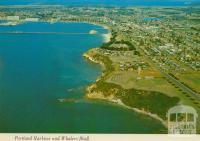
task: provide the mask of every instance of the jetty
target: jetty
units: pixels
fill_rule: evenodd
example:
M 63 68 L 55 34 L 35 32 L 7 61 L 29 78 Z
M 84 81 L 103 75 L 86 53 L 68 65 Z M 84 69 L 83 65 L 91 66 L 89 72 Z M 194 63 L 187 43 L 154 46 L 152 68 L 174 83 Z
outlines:
M 25 32 L 17 31 L 15 32 L 0 32 L 0 34 L 56 34 L 60 35 L 58 34 L 63 35 L 79 35 L 84 34 L 82 35 L 88 34 L 92 34 L 88 32 L 89 33 L 76 33 L 62 32 Z

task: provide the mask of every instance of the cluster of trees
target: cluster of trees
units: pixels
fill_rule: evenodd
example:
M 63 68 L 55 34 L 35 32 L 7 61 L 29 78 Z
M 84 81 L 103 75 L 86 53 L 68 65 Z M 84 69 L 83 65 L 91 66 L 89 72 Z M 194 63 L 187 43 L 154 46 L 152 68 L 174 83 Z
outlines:
M 101 48 L 109 50 L 122 51 L 129 51 L 136 50 L 135 46 L 131 43 L 132 42 L 121 40 L 123 41 L 116 41 L 117 32 L 116 34 L 116 32 L 112 32 L 112 39 L 111 37 L 110 42 L 106 43 L 104 43 L 101 47 Z M 122 48 L 118 47 L 111 47 L 112 44 L 125 44 L 129 47 L 128 48 L 120 47 Z
M 200 28 L 195 27 L 191 27 L 191 29 L 198 31 L 200 31 Z
M 114 69 L 112 65 L 112 62 L 109 58 L 109 57 L 97 54 L 96 53 L 93 57 L 97 60 L 101 62 L 103 62 L 103 63 L 105 66 L 106 70 L 102 72 L 108 74 L 113 71 L 114 71 Z
M 177 97 L 170 97 L 166 95 L 159 92 L 147 91 L 131 89 L 129 90 L 124 91 L 124 95 L 120 94 L 119 96 L 123 103 L 128 106 L 137 108 L 143 110 L 147 111 L 148 112 L 156 114 L 162 118 L 162 119 L 166 119 L 166 114 L 169 109 L 174 106 L 178 103 L 180 99 Z
M 94 88 L 93 91 L 101 91 L 105 97 L 109 97 L 111 95 L 115 95 L 115 97 L 121 100 L 125 105 L 143 110 L 156 114 L 161 117 L 161 118 L 166 119 L 166 114 L 169 109 L 174 106 L 178 103 L 180 99 L 177 97 L 170 97 L 166 95 L 159 92 L 148 91 L 131 89 L 127 90 L 128 89 L 123 89 L 121 86 L 111 83 L 106 82 L 102 80 L 101 80 L 96 83 L 97 85 L 98 86 Z M 117 88 L 117 92 L 116 90 Z

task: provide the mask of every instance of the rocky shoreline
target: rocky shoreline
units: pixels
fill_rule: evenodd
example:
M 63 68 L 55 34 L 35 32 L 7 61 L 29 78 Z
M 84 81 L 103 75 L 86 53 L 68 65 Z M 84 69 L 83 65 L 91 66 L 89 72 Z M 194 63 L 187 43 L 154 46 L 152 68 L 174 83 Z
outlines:
M 127 109 L 134 110 L 132 111 L 136 112 L 150 116 L 150 117 L 155 119 L 159 121 L 167 128 L 167 122 L 156 114 L 154 114 L 150 112 L 143 110 L 138 109 L 140 108 L 136 108 L 134 107 L 128 106 L 121 101 L 121 100 L 116 98 L 114 94 L 107 97 L 106 97 L 102 91 L 92 91 L 94 90 L 92 89 L 97 87 L 97 82 L 102 80 L 104 78 L 105 74 L 103 72 L 102 76 L 97 79 L 96 82 L 91 85 L 87 87 L 86 92 L 87 92 L 86 97 L 89 99 L 93 99 L 104 100 L 118 105 Z M 106 70 L 106 68 L 104 62 L 96 59 L 93 56 L 95 55 L 95 51 L 97 51 L 97 49 L 92 49 L 87 52 L 83 54 L 83 57 L 94 63 L 99 64 L 101 65 L 104 70 Z

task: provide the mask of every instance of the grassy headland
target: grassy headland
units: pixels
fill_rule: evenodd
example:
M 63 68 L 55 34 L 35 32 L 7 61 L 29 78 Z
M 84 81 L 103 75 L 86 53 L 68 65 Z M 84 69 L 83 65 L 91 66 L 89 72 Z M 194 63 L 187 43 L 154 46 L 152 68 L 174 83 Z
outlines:
M 87 98 L 93 99 L 97 99 L 106 100 L 112 102 L 113 102 L 122 106 L 144 114 L 146 114 L 161 121 L 165 126 L 166 124 L 166 114 L 169 109 L 174 106 L 179 102 L 179 98 L 177 97 L 167 95 L 160 92 L 155 91 L 139 90 L 141 89 L 129 88 L 127 89 L 118 84 L 108 82 L 108 80 L 117 70 L 118 72 L 120 68 L 115 64 L 111 58 L 112 58 L 112 52 L 126 52 L 131 51 L 135 55 L 140 56 L 136 49 L 132 44 L 127 41 L 116 41 L 116 33 L 113 33 L 109 43 L 105 43 L 99 48 L 97 48 L 91 49 L 83 55 L 86 58 L 95 63 L 101 64 L 103 68 L 103 72 L 101 77 L 100 78 L 96 80 L 96 82 L 87 88 Z M 126 72 L 125 68 L 123 71 Z

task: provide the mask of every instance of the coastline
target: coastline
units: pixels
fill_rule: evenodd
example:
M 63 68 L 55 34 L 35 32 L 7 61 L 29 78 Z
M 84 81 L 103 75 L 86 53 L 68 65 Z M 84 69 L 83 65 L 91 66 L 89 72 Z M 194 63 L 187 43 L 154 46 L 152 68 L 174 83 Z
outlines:
M 99 93 L 99 96 L 95 97 L 91 96 L 91 94 L 87 94 L 87 98 L 91 99 L 95 99 L 102 100 L 115 104 L 118 106 L 120 106 L 120 107 L 128 109 L 141 114 L 146 115 L 161 122 L 164 127 L 168 128 L 167 123 L 166 121 L 165 121 L 156 114 L 151 113 L 143 110 L 137 109 L 139 108 L 134 108 L 126 105 L 119 99 L 106 98 L 102 96 L 101 97 Z
M 146 115 L 161 122 L 161 123 L 165 128 L 169 128 L 167 126 L 167 122 L 160 117 L 156 114 L 151 113 L 144 110 L 140 110 L 139 108 L 131 107 L 124 104 L 120 99 L 116 99 L 113 97 L 112 96 L 108 97 L 104 97 L 102 93 L 103 92 L 92 92 L 90 91 L 92 87 L 96 87 L 96 82 L 100 81 L 103 78 L 104 74 L 103 72 L 102 75 L 98 77 L 94 83 L 87 87 L 86 92 L 86 97 L 90 99 L 95 99 L 107 101 L 111 103 L 115 104 L 119 106 L 133 111 L 138 113 Z M 96 59 L 94 59 L 92 55 L 88 54 L 88 52 L 97 50 L 99 48 L 94 48 L 87 51 L 87 52 L 83 54 L 83 57 L 92 62 L 92 63 L 99 64 L 102 66 L 103 70 L 107 71 L 105 65 L 103 61 L 100 61 Z M 104 43 L 107 43 L 111 41 L 112 34 L 111 33 L 109 29 L 111 29 L 110 28 L 104 25 L 103 27 L 109 30 L 109 33 L 105 34 L 103 34 L 104 39 Z M 101 24 L 100 26 L 102 26 Z
M 93 84 L 87 87 L 86 92 L 87 90 L 86 98 L 91 99 L 101 100 L 106 101 L 112 103 L 117 105 L 115 106 L 120 106 L 120 107 L 128 109 L 141 114 L 146 115 L 161 122 L 162 125 L 166 128 L 168 128 L 167 123 L 168 122 L 164 120 L 156 114 L 154 114 L 150 112 L 148 112 L 144 110 L 140 110 L 139 108 L 131 107 L 126 105 L 119 99 L 117 99 L 113 96 L 105 97 L 103 94 L 103 92 L 92 92 L 91 88 L 92 90 L 95 86 L 96 88 L 96 83 L 93 83 Z M 100 81 L 102 76 L 104 75 L 101 76 L 101 77 L 96 80 L 96 82 Z M 96 63 L 95 61 L 94 63 Z
M 167 122 L 165 121 L 156 114 L 153 114 L 149 112 L 143 111 L 145 110 L 139 110 L 141 109 L 131 107 L 126 105 L 120 100 L 111 100 L 109 101 L 117 104 L 123 107 L 134 111 L 139 113 L 147 115 L 155 119 L 160 121 L 167 129 L 168 127 Z
M 112 36 L 110 32 L 106 34 L 103 34 L 104 42 L 105 43 L 106 43 L 110 42 L 111 36 Z
M 165 127 L 167 127 L 166 122 L 161 118 L 157 115 L 155 114 L 153 114 L 149 112 L 143 111 L 145 110 L 139 110 L 141 109 L 131 107 L 126 105 L 119 99 L 118 100 L 110 98 L 101 97 L 101 95 L 98 96 L 100 97 L 95 97 L 95 96 L 93 97 L 89 94 L 91 93 L 88 93 L 86 94 L 87 98 L 94 99 L 106 100 L 106 101 L 117 104 L 118 105 L 127 109 L 133 110 L 135 112 L 150 116 L 151 117 L 155 119 L 160 121 Z M 110 31 L 110 28 L 108 26 L 104 25 L 97 24 L 91 23 L 88 24 L 92 24 L 96 25 L 101 26 L 105 29 L 109 30 L 108 33 L 104 34 L 102 34 L 103 38 L 103 42 L 106 43 L 110 42 L 112 35 Z M 99 64 L 102 66 L 103 70 L 107 70 L 106 69 L 104 62 L 96 60 L 91 56 L 86 53 L 84 53 L 83 56 L 89 60 L 94 63 Z M 104 76 L 102 72 L 102 75 L 98 77 L 97 76 L 96 82 L 100 80 Z M 85 22 L 79 22 L 82 23 L 87 23 Z M 88 89 L 87 92 L 89 92 Z

